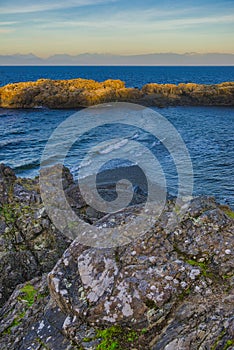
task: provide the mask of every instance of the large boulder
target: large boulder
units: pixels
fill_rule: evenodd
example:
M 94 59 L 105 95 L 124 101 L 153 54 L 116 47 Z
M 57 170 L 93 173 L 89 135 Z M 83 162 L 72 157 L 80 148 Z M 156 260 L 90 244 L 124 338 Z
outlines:
M 234 263 L 233 255 L 234 251 L 234 221 L 211 199 L 199 198 L 193 200 L 187 207 L 186 211 L 182 210 L 178 212 L 179 219 L 175 225 L 168 226 L 168 220 L 170 216 L 169 205 L 153 229 L 127 246 L 116 249 L 96 249 L 83 246 L 76 239 L 67 250 L 49 275 L 49 286 L 51 295 L 61 310 L 67 315 L 66 330 L 70 336 L 84 323 L 97 328 L 101 327 L 108 328 L 116 325 L 124 329 L 129 326 L 137 332 L 144 330 L 148 334 L 147 349 L 191 349 L 200 349 L 201 343 L 204 349 L 213 346 L 215 342 L 223 344 L 231 339 L 233 333 Z M 68 329 L 72 328 L 73 332 L 69 333 Z M 126 345 L 126 349 L 131 348 Z

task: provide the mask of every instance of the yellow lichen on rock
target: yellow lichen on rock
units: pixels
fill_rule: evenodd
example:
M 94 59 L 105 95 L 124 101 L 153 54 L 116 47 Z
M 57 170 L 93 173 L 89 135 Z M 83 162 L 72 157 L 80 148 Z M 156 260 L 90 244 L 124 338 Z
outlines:
M 201 105 L 234 106 L 234 82 L 226 82 L 215 85 L 209 85 L 190 83 L 185 84 L 181 83 L 177 85 L 173 84 L 162 84 L 152 83 L 144 85 L 142 89 L 132 88 L 126 88 L 124 82 L 120 80 L 108 80 L 100 82 L 78 78 L 77 79 L 65 80 L 40 79 L 35 82 L 26 82 L 9 84 L 0 88 L 0 107 L 7 108 L 32 108 L 40 106 L 51 108 L 73 108 L 84 107 L 106 102 L 122 101 L 139 103 L 154 106 L 181 105 Z

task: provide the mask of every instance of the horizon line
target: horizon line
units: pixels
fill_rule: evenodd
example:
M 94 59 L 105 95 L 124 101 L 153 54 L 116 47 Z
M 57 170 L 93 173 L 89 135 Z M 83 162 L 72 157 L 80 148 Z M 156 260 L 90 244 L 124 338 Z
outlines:
M 232 64 L 202 64 L 129 64 L 78 64 L 31 64 L 21 63 L 23 64 L 17 63 L 19 64 L 0 64 L 0 67 L 22 67 L 20 66 L 29 67 L 70 67 L 68 66 L 77 67 L 107 67 L 105 66 L 112 67 L 234 67 L 234 63 Z

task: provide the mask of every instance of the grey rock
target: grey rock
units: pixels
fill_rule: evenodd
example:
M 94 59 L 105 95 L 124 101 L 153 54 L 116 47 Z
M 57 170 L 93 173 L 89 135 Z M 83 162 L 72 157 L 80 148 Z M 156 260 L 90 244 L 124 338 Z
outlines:
M 51 270 L 70 242 L 67 237 L 61 233 L 51 224 L 50 220 L 45 212 L 40 196 L 38 179 L 17 179 L 12 170 L 2 164 L 0 166 L 0 187 L 5 190 L 0 193 L 0 255 L 1 259 L 0 264 L 0 307 L 5 302 L 17 285 Z
M 187 210 L 178 213 L 179 219 L 177 225 L 170 231 L 166 225 L 167 209 L 153 229 L 127 246 L 116 249 L 96 249 L 82 246 L 76 239 L 67 250 L 49 275 L 49 286 L 52 297 L 63 311 L 75 320 L 73 327 L 86 322 L 96 328 L 114 325 L 119 325 L 124 328 L 127 324 L 137 331 L 143 328 L 151 329 L 148 341 L 148 347 L 154 349 L 190 349 L 211 348 L 217 340 L 223 347 L 231 338 L 234 306 L 232 297 L 233 279 L 233 273 L 234 223 L 211 198 L 198 198 L 188 203 Z
M 230 217 L 231 209 L 217 204 L 213 198 L 199 197 L 175 207 L 173 198 L 168 201 L 161 216 L 151 229 L 125 246 L 107 249 L 96 249 L 82 245 L 77 239 L 71 242 L 55 229 L 49 218 L 41 201 L 37 179 L 16 179 L 10 168 L 0 166 L 0 182 L 1 186 L 0 199 L 1 206 L 0 223 L 0 294 L 3 306 L 0 312 L 0 350 L 25 350 L 48 349 L 52 350 L 89 349 L 106 349 L 113 344 L 118 344 L 118 349 L 185 350 L 232 349 L 234 344 L 234 258 L 234 220 Z M 68 170 L 64 169 L 64 190 L 70 204 L 75 212 L 86 221 L 99 227 L 121 225 L 135 219 L 141 207 L 141 203 L 114 214 L 110 214 L 100 217 L 84 203 L 77 187 Z M 56 166 L 48 171 L 48 176 L 56 176 Z
M 6 350 L 10 349 L 19 350 L 54 349 L 69 350 L 74 348 L 71 343 L 60 331 L 66 317 L 50 299 L 47 283 L 47 276 L 43 275 L 42 277 L 36 278 L 25 284 L 22 284 L 18 286 L 0 312 L 0 335 L 0 346 L 1 350 Z M 30 297 L 30 291 L 34 295 Z M 29 292 L 24 292 L 25 290 Z

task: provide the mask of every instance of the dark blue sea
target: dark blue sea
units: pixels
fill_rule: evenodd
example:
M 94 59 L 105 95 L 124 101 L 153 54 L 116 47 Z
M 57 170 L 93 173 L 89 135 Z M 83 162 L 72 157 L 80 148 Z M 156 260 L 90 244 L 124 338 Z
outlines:
M 177 129 L 189 150 L 193 165 L 194 173 L 194 195 L 202 194 L 214 196 L 220 201 L 234 206 L 234 108 L 225 107 L 172 107 L 160 109 L 153 108 L 169 120 Z M 32 81 L 42 78 L 56 79 L 85 78 L 100 81 L 107 79 L 120 79 L 126 82 L 126 86 L 135 86 L 140 87 L 149 82 L 168 83 L 190 82 L 212 84 L 227 81 L 234 81 L 234 67 L 0 67 L 0 85 L 22 81 Z M 0 161 L 14 168 L 18 176 L 25 177 L 32 177 L 39 174 L 40 159 L 47 140 L 58 125 L 77 110 L 51 110 L 43 109 L 20 110 L 0 109 Z M 91 146 L 103 141 L 103 134 L 105 139 L 123 136 L 121 128 L 112 130 L 107 128 L 100 133 L 91 134 L 75 148 L 70 151 L 64 163 L 71 169 L 75 176 L 78 165 Z M 139 133 L 136 137 L 132 134 L 128 137 L 135 137 L 135 141 L 144 141 L 149 147 L 155 151 L 167 178 L 168 192 L 175 194 L 178 180 L 173 167 L 173 160 L 159 147 L 153 143 L 151 139 Z M 129 136 L 124 135 L 125 139 Z
M 198 66 L 193 67 L 189 66 L 184 67 L 180 66 L 148 66 L 144 67 L 128 66 L 0 66 L 0 86 L 5 84 L 23 81 L 35 81 L 40 78 L 55 79 L 72 79 L 77 78 L 92 79 L 98 81 L 103 81 L 109 79 L 119 79 L 125 82 L 127 87 L 137 87 L 141 88 L 144 84 L 155 82 L 156 83 L 171 83 L 175 84 L 182 83 L 186 83 L 190 82 L 204 84 L 215 84 L 227 81 L 234 81 L 234 66 L 228 66 L 220 67 L 210 66 L 206 67 Z

